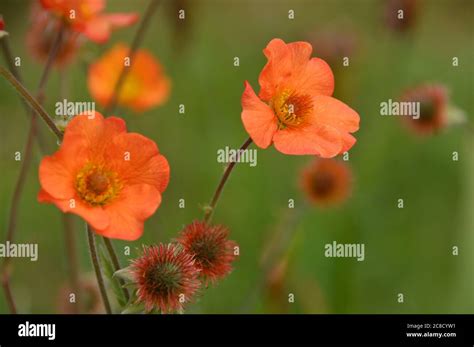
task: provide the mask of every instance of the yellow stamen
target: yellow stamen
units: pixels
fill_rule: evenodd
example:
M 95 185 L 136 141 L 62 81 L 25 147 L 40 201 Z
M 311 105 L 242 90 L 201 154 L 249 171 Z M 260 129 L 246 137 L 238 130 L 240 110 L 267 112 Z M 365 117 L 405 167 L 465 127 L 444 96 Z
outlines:
M 310 95 L 299 95 L 286 90 L 285 90 L 271 100 L 270 105 L 274 110 L 279 120 L 279 128 L 283 129 L 287 127 L 298 127 L 306 123 L 308 117 L 311 113 L 313 109 L 313 103 Z
M 118 177 L 117 173 L 106 169 L 104 167 L 88 163 L 80 170 L 76 177 L 75 187 L 77 192 L 81 199 L 90 205 L 95 206 L 102 206 L 107 204 L 117 196 L 123 186 Z

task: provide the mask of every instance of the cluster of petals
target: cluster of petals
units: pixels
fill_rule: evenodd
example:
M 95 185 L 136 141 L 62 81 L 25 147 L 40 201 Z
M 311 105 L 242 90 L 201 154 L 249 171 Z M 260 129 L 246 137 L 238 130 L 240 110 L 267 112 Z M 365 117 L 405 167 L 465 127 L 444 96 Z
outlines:
M 169 96 L 170 88 L 170 80 L 164 73 L 163 69 L 159 61 L 149 52 L 145 50 L 138 50 L 133 57 L 133 61 L 129 61 L 128 70 L 121 89 L 117 97 L 118 104 L 129 108 L 136 112 L 142 112 L 152 107 L 158 106 L 166 102 Z M 88 87 L 92 96 L 100 105 L 104 106 L 108 105 L 113 97 L 117 83 L 123 70 L 127 63 L 127 57 L 130 58 L 130 50 L 125 44 L 117 44 L 89 67 L 88 76 Z
M 284 154 L 297 155 L 317 155 L 323 157 L 333 157 L 350 149 L 357 140 L 350 134 L 359 129 L 359 115 L 351 108 L 342 102 L 332 97 L 334 89 L 334 77 L 330 67 L 326 62 L 318 58 L 311 58 L 312 46 L 306 42 L 295 42 L 287 44 L 282 39 L 272 39 L 263 52 L 268 60 L 259 77 L 260 90 L 258 97 L 249 83 L 245 81 L 245 88 L 242 98 L 242 112 L 241 116 L 245 129 L 258 147 L 267 148 L 273 143 L 276 149 Z
M 136 240 L 142 235 L 145 220 L 154 214 L 161 202 L 161 197 L 169 182 L 169 168 L 168 161 L 159 151 L 155 142 L 140 134 L 127 132 L 125 123 L 122 119 L 115 117 L 104 118 L 99 112 L 84 114 L 74 117 L 67 126 L 59 150 L 52 155 L 44 157 L 39 167 L 39 177 L 41 188 L 38 198 L 40 202 L 54 203 L 61 211 L 77 214 L 87 221 L 96 233 L 111 238 L 127 240 Z

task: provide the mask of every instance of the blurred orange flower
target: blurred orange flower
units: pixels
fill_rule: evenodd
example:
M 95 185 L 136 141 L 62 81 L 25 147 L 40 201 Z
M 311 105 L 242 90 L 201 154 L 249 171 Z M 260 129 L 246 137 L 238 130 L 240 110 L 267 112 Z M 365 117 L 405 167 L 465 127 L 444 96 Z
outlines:
M 448 105 L 448 94 L 446 89 L 443 85 L 437 84 L 427 84 L 414 87 L 404 92 L 401 97 L 401 101 L 406 102 L 420 102 L 420 111 L 419 118 L 417 119 L 410 117 L 403 117 L 405 121 L 416 133 L 423 134 L 431 134 L 436 132 L 446 126 L 448 119 L 447 111 Z
M 161 155 L 155 142 L 139 134 L 127 132 L 125 123 L 122 119 L 115 117 L 104 118 L 100 113 L 96 112 L 92 116 L 83 114 L 74 117 L 67 126 L 60 149 L 51 156 L 47 156 L 40 162 L 39 177 L 41 189 L 37 199 L 41 202 L 53 203 L 64 212 L 74 213 L 85 219 L 98 234 L 111 238 L 127 240 L 135 240 L 142 235 L 144 221 L 152 215 L 161 203 L 161 196 L 169 182 L 169 166 L 165 157 Z
M 126 75 L 125 79 L 117 99 L 118 103 L 128 107 L 137 112 L 141 112 L 165 102 L 169 96 L 170 86 L 170 81 L 164 74 L 163 69 L 159 62 L 148 52 L 144 50 L 139 50 L 135 54 L 131 63 L 130 70 Z M 109 51 L 95 63 L 90 66 L 88 74 L 88 87 L 92 96 L 97 102 L 103 106 L 107 105 L 111 100 L 116 85 L 124 65 L 126 58 L 129 54 L 129 48 L 122 44 L 118 44 Z
M 121 13 L 103 14 L 106 4 L 106 0 L 40 0 L 41 4 L 46 10 L 50 11 L 65 20 L 73 30 L 83 33 L 87 37 L 91 40 L 98 43 L 103 43 L 108 40 L 113 29 L 128 26 L 134 24 L 138 19 L 138 14 L 133 14 Z
M 32 56 L 41 62 L 45 62 L 49 55 L 59 30 L 61 23 L 59 19 L 53 16 L 36 3 L 33 3 L 30 16 L 31 25 L 26 36 L 26 41 L 27 47 Z M 61 37 L 61 41 L 53 63 L 57 66 L 63 66 L 71 62 L 81 45 L 83 40 L 79 33 L 66 26 Z
M 280 39 L 273 39 L 263 51 L 268 60 L 259 77 L 260 91 L 258 98 L 248 82 L 245 82 L 245 88 L 242 98 L 242 120 L 245 128 L 256 145 L 262 148 L 267 148 L 273 142 L 276 149 L 285 154 L 303 155 L 308 154 L 318 155 L 322 157 L 332 157 L 349 149 L 353 146 L 356 140 L 350 133 L 357 131 L 359 127 L 359 115 L 348 106 L 338 100 L 331 97 L 334 89 L 334 79 L 332 71 L 326 62 L 318 58 L 311 58 L 312 46 L 306 42 L 295 42 L 287 44 Z
M 309 200 L 317 205 L 330 205 L 339 203 L 347 199 L 350 193 L 352 183 L 351 180 L 351 172 L 349 168 L 345 163 L 335 159 L 326 159 L 316 158 L 307 168 L 303 170 L 301 178 L 301 185 Z

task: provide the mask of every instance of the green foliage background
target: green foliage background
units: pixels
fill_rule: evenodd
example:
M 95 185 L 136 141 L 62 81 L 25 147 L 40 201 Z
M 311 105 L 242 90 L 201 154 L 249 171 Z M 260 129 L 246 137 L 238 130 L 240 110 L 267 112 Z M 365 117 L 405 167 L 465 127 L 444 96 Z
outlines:
M 117 250 L 131 244 L 133 257 L 139 245 L 167 242 L 186 224 L 202 216 L 201 206 L 209 200 L 224 167 L 216 161 L 216 151 L 227 146 L 237 148 L 248 137 L 240 121 L 240 99 L 245 79 L 258 91 L 257 76 L 266 61 L 261 51 L 272 38 L 279 37 L 287 41 L 305 40 L 308 34 L 325 31 L 348 32 L 355 36 L 356 44 L 349 66 L 338 70 L 336 95 L 359 112 L 362 123 L 349 162 L 354 174 L 354 187 L 351 198 L 342 206 L 330 209 L 304 208 L 306 202 L 298 184 L 300 170 L 312 158 L 282 155 L 273 148 L 258 151 L 258 166 L 239 165 L 229 181 L 214 217 L 215 222 L 227 225 L 241 248 L 241 255 L 232 274 L 216 286 L 206 290 L 187 312 L 224 313 L 256 312 L 329 313 L 474 313 L 474 180 L 473 133 L 461 127 L 449 129 L 436 136 L 420 138 L 407 131 L 396 117 L 382 117 L 379 113 L 380 102 L 397 97 L 404 88 L 423 82 L 441 82 L 450 89 L 453 103 L 465 110 L 472 125 L 473 117 L 474 6 L 472 1 L 431 0 L 423 2 L 413 32 L 405 34 L 391 33 L 383 19 L 384 1 L 365 0 L 329 1 L 289 1 L 191 0 L 186 12 L 187 31 L 179 41 L 174 30 L 175 15 L 171 1 L 163 1 L 142 44 L 160 59 L 173 83 L 171 97 L 165 106 L 137 115 L 121 108 L 115 113 L 126 119 L 129 130 L 141 133 L 155 140 L 171 164 L 171 180 L 158 212 L 147 221 L 144 236 L 135 243 L 115 242 Z M 38 242 L 40 260 L 15 259 L 12 285 L 20 312 L 45 313 L 56 312 L 58 289 L 68 279 L 61 214 L 53 205 L 40 205 L 35 198 L 38 190 L 37 168 L 41 157 L 37 150 L 20 205 L 17 242 Z M 14 152 L 23 150 L 29 125 L 20 101 L 6 82 L 0 82 L 0 221 L 2 240 L 6 228 L 10 202 L 20 163 L 14 160 Z M 292 225 L 294 237 L 290 244 L 289 266 L 284 293 L 295 293 L 295 303 L 282 309 L 275 308 L 257 286 L 264 276 L 260 266 L 262 253 L 272 236 L 292 211 L 288 211 L 288 198 L 296 201 Z M 24 40 L 28 25 L 29 1 L 1 0 L 0 5 L 15 54 L 22 58 L 21 70 L 30 91 L 36 86 L 43 67 L 29 56 Z M 77 61 L 62 73 L 68 82 L 68 99 L 72 101 L 90 101 L 86 83 L 87 64 L 116 42 L 130 42 L 137 27 L 114 32 L 111 40 L 104 47 L 88 43 Z M 365 244 L 366 260 L 324 258 L 324 245 L 333 241 Z M 91 272 L 83 221 L 75 217 L 81 271 Z M 109 0 L 108 11 L 144 11 L 147 1 Z M 57 71 L 48 84 L 46 109 L 54 114 L 54 103 L 61 99 Z M 405 293 L 405 304 L 397 303 L 397 293 Z M 7 312 L 5 301 L 0 295 L 0 312 Z M 399 197 L 405 200 L 405 209 L 396 208 Z M 178 114 L 178 104 L 185 104 L 186 114 Z M 295 10 L 295 20 L 288 20 L 288 9 Z M 459 57 L 459 67 L 452 67 L 452 56 Z M 459 161 L 452 161 L 452 151 L 459 151 Z M 459 256 L 452 256 L 452 246 L 459 246 Z M 186 208 L 178 209 L 178 201 L 185 198 Z M 233 58 L 240 57 L 240 67 L 234 67 Z M 51 134 L 51 149 L 56 145 Z

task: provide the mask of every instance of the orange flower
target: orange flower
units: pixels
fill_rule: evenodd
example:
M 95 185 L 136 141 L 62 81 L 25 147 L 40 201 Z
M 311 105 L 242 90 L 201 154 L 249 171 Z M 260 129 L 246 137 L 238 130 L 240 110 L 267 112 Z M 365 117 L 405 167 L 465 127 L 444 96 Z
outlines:
M 357 131 L 359 127 L 359 117 L 357 113 L 345 104 L 331 97 L 334 89 L 334 79 L 331 69 L 323 60 L 316 58 L 310 59 L 312 47 L 309 43 L 303 42 L 286 43 L 280 39 L 273 39 L 263 51 L 268 60 L 259 77 L 260 91 L 258 98 L 248 82 L 245 82 L 245 90 L 242 96 L 242 120 L 245 128 L 256 145 L 262 148 L 267 148 L 273 142 L 276 149 L 285 154 L 303 155 L 308 154 L 318 155 L 322 157 L 332 157 L 349 149 L 353 146 L 356 140 L 350 133 Z
M 448 118 L 447 112 L 448 104 L 448 94 L 446 89 L 443 85 L 438 84 L 424 85 L 417 86 L 406 91 L 401 98 L 401 101 L 406 102 L 420 102 L 420 111 L 419 118 L 404 117 L 407 124 L 416 132 L 423 135 L 433 134 L 446 126 Z
M 43 7 L 65 20 L 73 30 L 83 33 L 87 37 L 91 40 L 98 43 L 103 43 L 108 40 L 113 29 L 131 25 L 135 23 L 138 19 L 138 14 L 132 14 L 119 13 L 109 14 L 104 14 L 103 11 L 106 5 L 106 0 L 40 0 Z
M 169 95 L 170 85 L 169 79 L 164 75 L 163 70 L 160 64 L 151 54 L 144 50 L 139 50 L 134 56 L 130 69 L 126 76 L 117 100 L 119 104 L 126 106 L 137 112 L 144 111 L 154 106 L 158 106 L 166 101 Z M 117 82 L 124 66 L 124 59 L 129 56 L 129 48 L 122 44 L 118 44 L 96 62 L 90 66 L 88 74 L 88 85 L 90 93 L 97 102 L 103 106 L 107 105 L 111 99 Z
M 339 203 L 345 200 L 349 195 L 351 187 L 351 173 L 347 165 L 340 161 L 333 159 L 322 159 L 316 158 L 302 173 L 302 177 L 301 181 L 303 189 L 307 195 L 309 200 L 317 205 L 330 205 Z
M 127 133 L 125 122 L 121 118 L 111 117 L 104 119 L 100 113 L 95 112 L 94 116 L 78 115 L 71 120 L 66 129 L 60 149 L 52 155 L 44 158 L 40 164 L 39 173 L 41 188 L 38 197 L 39 202 L 53 203 L 64 212 L 74 213 L 85 219 L 98 234 L 111 238 L 134 240 L 142 235 L 144 221 L 154 213 L 160 204 L 161 196 L 169 182 L 169 166 L 165 157 L 159 153 L 157 146 L 153 141 L 137 133 Z

